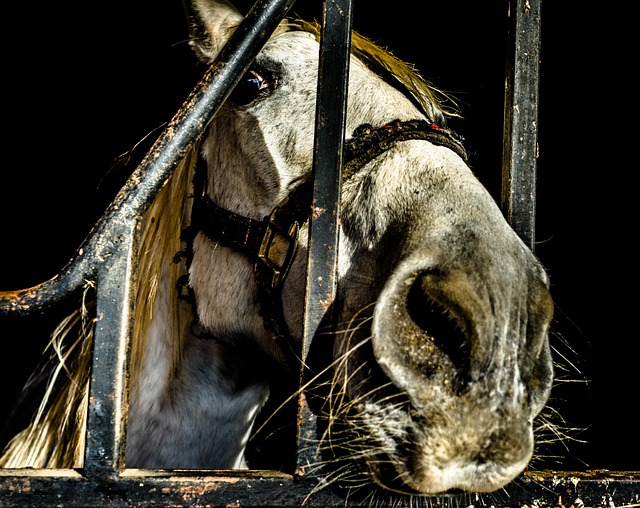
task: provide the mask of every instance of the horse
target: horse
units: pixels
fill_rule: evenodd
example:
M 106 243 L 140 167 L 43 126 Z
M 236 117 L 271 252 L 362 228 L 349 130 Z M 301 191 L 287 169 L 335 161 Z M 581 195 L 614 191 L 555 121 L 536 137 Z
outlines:
M 332 305 L 333 324 L 322 329 L 322 340 L 309 351 L 305 386 L 289 386 L 291 396 L 308 389 L 321 426 L 313 445 L 321 467 L 335 470 L 330 481 L 375 486 L 384 490 L 414 494 L 496 491 L 514 480 L 529 465 L 534 449 L 534 421 L 549 399 L 554 374 L 548 332 L 553 313 L 548 276 L 538 259 L 511 228 L 496 203 L 472 171 L 462 142 L 446 125 L 457 112 L 444 106 L 447 96 L 390 53 L 354 31 L 352 41 L 347 104 L 336 297 Z M 278 27 L 200 139 L 142 217 L 131 357 L 125 463 L 130 468 L 197 469 L 245 469 L 252 466 L 247 449 L 257 422 L 274 396 L 272 378 L 299 368 L 302 335 L 308 223 L 313 210 L 310 193 L 320 29 L 316 23 L 287 18 Z M 81 307 L 61 323 L 52 339 L 59 379 L 28 427 L 14 437 L 0 458 L 1 467 L 81 467 L 88 386 L 88 360 L 94 323 L 89 282 Z M 212 63 L 244 16 L 226 0 L 191 0 L 185 3 L 191 46 L 202 63 Z M 286 271 L 275 284 L 258 253 L 266 225 L 275 220 L 285 232 L 273 240 L 275 250 L 288 259 Z

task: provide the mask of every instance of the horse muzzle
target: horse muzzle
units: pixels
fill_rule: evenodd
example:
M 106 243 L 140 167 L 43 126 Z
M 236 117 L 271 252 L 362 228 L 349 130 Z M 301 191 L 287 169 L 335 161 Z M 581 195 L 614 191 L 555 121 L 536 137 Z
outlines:
M 493 491 L 508 483 L 525 469 L 533 453 L 532 422 L 548 398 L 552 377 L 547 331 L 553 313 L 549 292 L 536 267 L 524 269 L 521 275 L 490 276 L 438 266 L 423 256 L 404 259 L 389 278 L 378 299 L 372 326 L 372 347 L 376 362 L 395 387 L 409 399 L 409 406 L 404 419 L 404 435 L 388 455 L 398 477 L 406 485 L 419 492 L 435 494 L 454 489 L 479 492 Z

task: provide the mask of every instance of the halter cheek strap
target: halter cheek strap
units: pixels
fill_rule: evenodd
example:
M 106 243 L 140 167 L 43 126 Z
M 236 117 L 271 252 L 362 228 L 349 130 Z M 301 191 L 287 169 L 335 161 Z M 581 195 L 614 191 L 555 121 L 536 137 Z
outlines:
M 194 200 L 190 224 L 191 237 L 200 230 L 211 240 L 244 254 L 254 263 L 254 279 L 258 289 L 260 307 L 259 311 L 285 358 L 288 366 L 292 369 L 299 363 L 285 320 L 281 296 L 282 286 L 296 253 L 299 226 L 305 222 L 309 216 L 312 180 L 305 179 L 267 216 L 260 220 L 248 218 L 222 208 L 213 202 L 205 192 L 196 194 L 199 198 Z
M 206 191 L 206 170 L 196 170 L 194 181 L 194 200 L 191 217 L 191 225 L 187 228 L 185 236 L 189 245 L 196 233 L 200 231 L 213 241 L 247 255 L 254 264 L 254 278 L 259 292 L 260 312 L 291 367 L 298 361 L 285 319 L 282 304 L 282 286 L 295 255 L 299 227 L 307 221 L 312 211 L 312 180 L 310 176 L 301 181 L 283 201 L 261 220 L 255 220 L 221 208 L 210 199 Z M 349 179 L 367 164 L 399 142 L 409 140 L 425 140 L 451 149 L 467 162 L 466 153 L 460 139 L 452 131 L 423 120 L 404 121 L 395 120 L 375 129 L 369 123 L 359 126 L 344 146 L 343 180 Z M 190 261 L 191 253 L 187 252 L 187 261 Z
M 261 263 L 271 270 L 268 285 L 274 289 L 280 286 L 284 280 L 294 256 L 299 225 L 305 222 L 309 215 L 307 199 L 311 191 L 311 180 L 306 179 L 300 184 L 267 216 L 260 220 L 252 219 L 227 210 L 217 205 L 204 193 L 194 200 L 191 218 L 191 226 L 197 231 L 201 231 L 211 240 L 248 255 L 255 261 Z

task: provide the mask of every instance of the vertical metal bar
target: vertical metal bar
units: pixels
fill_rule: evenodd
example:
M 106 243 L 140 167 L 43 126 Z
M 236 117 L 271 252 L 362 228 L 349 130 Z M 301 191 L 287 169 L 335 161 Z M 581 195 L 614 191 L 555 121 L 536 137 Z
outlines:
M 535 242 L 535 216 L 538 112 L 538 92 L 540 49 L 540 0 L 509 0 L 509 18 L 506 79 L 505 90 L 504 135 L 502 199 L 502 209 L 511 225 L 532 250 Z
M 337 260 L 339 235 L 340 195 L 341 191 L 344 132 L 345 128 L 352 18 L 351 0 L 325 0 L 319 67 L 313 173 L 314 178 L 313 209 L 309 225 L 309 237 L 303 344 L 303 359 L 305 359 L 312 341 L 321 326 L 333 326 L 331 314 L 337 288 Z M 307 449 L 305 444 L 311 442 L 315 431 L 315 420 L 302 396 L 299 413 L 298 448 L 298 471 L 302 473 L 313 458 L 301 450 Z
M 96 309 L 96 320 L 94 336 L 87 420 L 86 443 L 84 453 L 84 476 L 114 478 L 124 467 L 124 434 L 126 414 L 125 409 L 128 391 L 126 371 L 128 364 L 127 346 L 129 342 L 132 304 L 135 296 L 131 292 L 134 285 L 137 266 L 133 262 L 134 223 L 122 225 L 120 231 L 114 229 L 115 239 L 112 245 L 112 256 L 102 266 L 97 276 Z

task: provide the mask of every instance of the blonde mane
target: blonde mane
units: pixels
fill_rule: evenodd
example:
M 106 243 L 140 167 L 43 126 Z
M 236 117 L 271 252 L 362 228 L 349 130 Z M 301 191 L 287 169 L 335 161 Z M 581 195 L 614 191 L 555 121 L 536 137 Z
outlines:
M 185 156 L 169 181 L 161 190 L 141 222 L 140 256 L 138 266 L 139 275 L 135 310 L 132 349 L 132 385 L 135 385 L 135 374 L 139 373 L 149 324 L 153 320 L 154 306 L 162 276 L 167 277 L 169 291 L 168 300 L 171 304 L 168 315 L 164 318 L 169 325 L 165 333 L 171 337 L 173 366 L 172 375 L 179 370 L 185 339 L 192 320 L 192 306 L 181 295 L 178 280 L 187 274 L 186 262 L 182 232 L 189 224 L 193 192 L 192 185 L 193 175 L 199 144 L 197 143 Z
M 94 305 L 91 295 L 95 283 L 87 282 L 80 307 L 61 321 L 52 334 L 48 347 L 52 352 L 52 371 L 44 398 L 30 424 L 10 441 L 0 458 L 0 468 L 29 467 L 69 468 L 82 467 L 89 388 L 91 347 L 95 322 Z M 184 308 L 188 305 L 178 296 L 177 280 L 186 273 L 185 261 L 178 253 L 182 252 L 181 232 L 187 224 L 190 208 L 192 175 L 198 147 L 194 145 L 184 158 L 141 219 L 139 226 L 140 235 L 136 300 L 131 355 L 132 376 L 131 385 L 135 386 L 135 375 L 139 373 L 149 323 L 153 319 L 154 307 L 162 275 L 168 277 L 167 287 L 173 288 L 174 294 L 168 295 L 168 301 L 173 303 L 169 311 L 167 332 L 173 338 L 173 373 L 178 370 L 187 328 L 191 320 L 185 320 Z M 53 391 L 55 385 L 62 385 L 58 392 Z

